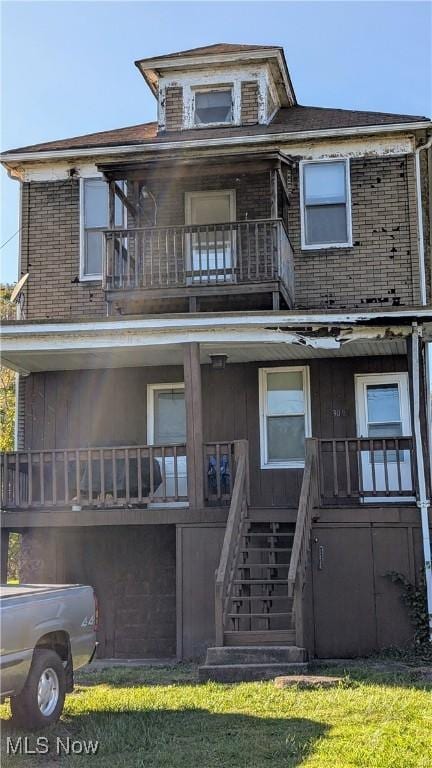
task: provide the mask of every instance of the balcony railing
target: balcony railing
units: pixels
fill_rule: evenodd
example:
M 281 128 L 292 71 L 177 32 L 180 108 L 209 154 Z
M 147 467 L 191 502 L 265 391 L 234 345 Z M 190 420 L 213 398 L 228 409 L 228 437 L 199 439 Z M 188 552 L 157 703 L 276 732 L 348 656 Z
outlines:
M 160 446 L 124 446 L 13 452 L 0 454 L 0 489 L 2 510 L 27 509 L 65 509 L 90 507 L 95 508 L 119 507 L 166 503 L 188 502 L 186 444 Z M 203 450 L 205 495 L 207 503 L 217 505 L 230 503 L 235 473 L 234 457 L 236 442 L 205 443 Z
M 105 230 L 105 248 L 103 286 L 108 291 L 133 290 L 149 290 L 197 286 L 244 284 L 282 281 L 289 295 L 293 296 L 294 280 L 293 251 L 283 221 L 278 219 L 266 219 L 206 225 L 175 226 Z
M 414 458 L 413 441 L 411 437 L 376 437 L 372 438 L 331 438 L 318 440 L 319 448 L 318 464 L 319 470 L 319 488 L 321 504 L 345 504 L 359 501 L 378 502 L 382 499 L 413 499 L 416 494 L 414 476 Z

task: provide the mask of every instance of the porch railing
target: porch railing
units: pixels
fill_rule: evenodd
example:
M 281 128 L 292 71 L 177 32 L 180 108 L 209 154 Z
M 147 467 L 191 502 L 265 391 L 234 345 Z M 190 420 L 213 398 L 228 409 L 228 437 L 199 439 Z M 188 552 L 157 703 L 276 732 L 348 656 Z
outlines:
M 187 501 L 186 460 L 186 444 L 166 446 L 130 446 L 48 450 L 4 453 L 0 455 L 0 480 L 1 508 L 5 510 L 20 508 L 80 507 L 91 506 L 119 506 L 149 503 Z
M 216 224 L 134 228 L 105 230 L 105 245 L 103 286 L 107 291 L 141 289 L 157 289 L 217 284 L 249 283 L 282 280 L 288 292 L 293 293 L 294 282 L 293 252 L 283 221 L 279 219 L 261 219 Z
M 322 504 L 339 504 L 354 501 L 364 500 L 372 502 L 381 498 L 413 498 L 416 493 L 414 475 L 414 452 L 412 437 L 374 437 L 372 438 L 331 438 L 318 440 L 319 450 L 319 491 Z

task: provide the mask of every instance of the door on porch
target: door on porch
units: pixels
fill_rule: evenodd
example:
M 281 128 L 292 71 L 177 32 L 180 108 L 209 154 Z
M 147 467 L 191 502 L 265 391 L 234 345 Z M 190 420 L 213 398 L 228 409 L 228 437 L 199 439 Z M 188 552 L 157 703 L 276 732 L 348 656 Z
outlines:
M 181 444 L 186 444 L 186 419 L 184 382 L 148 384 L 147 422 L 148 444 L 159 446 Z M 165 487 L 163 483 L 154 496 L 175 496 L 175 463 L 177 460 L 178 495 L 187 497 L 187 473 L 186 456 L 179 456 L 175 459 L 168 455 L 165 459 Z M 184 506 L 184 501 L 176 503 Z M 158 459 L 161 466 L 162 472 L 162 460 Z
M 387 438 L 407 436 L 411 435 L 408 382 L 408 373 L 399 373 L 395 374 L 378 374 L 356 375 L 357 432 L 359 437 L 374 438 Z M 360 457 L 364 491 L 374 491 L 374 473 L 375 475 L 375 489 L 384 491 L 387 486 L 389 491 L 408 490 L 412 488 L 412 478 L 410 452 L 406 450 L 390 450 L 385 452 L 380 450 L 371 451 L 362 451 Z M 365 497 L 365 501 L 381 502 L 407 501 L 407 497 L 384 496 Z
M 185 199 L 185 218 L 186 224 L 191 226 L 191 231 L 187 239 L 187 251 L 189 283 L 216 282 L 231 282 L 234 278 L 233 269 L 235 265 L 235 233 L 227 224 L 236 220 L 236 207 L 235 190 L 215 190 L 213 191 L 187 192 Z

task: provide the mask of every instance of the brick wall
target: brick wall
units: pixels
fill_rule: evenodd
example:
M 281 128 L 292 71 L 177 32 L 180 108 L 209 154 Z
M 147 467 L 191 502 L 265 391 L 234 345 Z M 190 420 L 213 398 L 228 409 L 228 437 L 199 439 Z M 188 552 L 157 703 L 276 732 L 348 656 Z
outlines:
M 242 81 L 241 86 L 241 125 L 257 124 L 258 120 L 258 85 L 257 81 Z
M 351 161 L 353 248 L 344 248 L 302 251 L 300 247 L 300 212 L 297 168 L 293 170 L 289 183 L 292 193 L 288 216 L 290 237 L 295 254 L 297 308 L 361 308 L 419 303 L 419 272 L 416 229 L 416 202 L 413 157 L 404 157 L 355 159 Z M 79 283 L 79 184 L 77 180 L 53 182 L 35 182 L 23 184 L 21 272 L 29 271 L 26 311 L 28 319 L 78 319 L 105 315 L 106 309 L 100 281 Z M 174 183 L 155 179 L 148 182 L 158 201 L 158 225 L 184 224 L 184 192 L 190 190 L 235 189 L 237 205 L 236 219 L 240 220 L 270 217 L 270 185 L 268 172 L 246 174 L 180 178 Z
M 22 190 L 22 240 L 20 264 L 20 273 L 31 272 L 27 286 L 25 311 L 27 319 L 78 319 L 84 317 L 100 316 L 105 314 L 105 303 L 100 281 L 79 283 L 80 222 L 79 215 L 79 181 L 71 179 L 65 181 L 24 183 Z
M 165 129 L 168 131 L 181 129 L 183 125 L 183 91 L 182 87 L 167 87 L 165 95 Z
M 297 308 L 362 309 L 415 304 L 419 303 L 419 271 L 416 232 L 416 202 L 413 157 L 354 158 L 350 164 L 351 180 L 353 247 L 302 251 L 300 247 L 300 208 L 297 168 L 293 173 L 292 183 L 293 187 L 292 200 L 289 212 L 289 232 L 295 254 L 296 304 Z

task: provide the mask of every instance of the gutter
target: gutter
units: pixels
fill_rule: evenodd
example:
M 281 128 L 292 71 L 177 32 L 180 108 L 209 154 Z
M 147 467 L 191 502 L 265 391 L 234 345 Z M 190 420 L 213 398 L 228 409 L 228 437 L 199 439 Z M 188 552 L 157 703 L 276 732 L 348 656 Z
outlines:
M 83 157 L 112 156 L 145 152 L 167 151 L 175 149 L 206 148 L 257 144 L 280 143 L 281 141 L 318 139 L 383 134 L 397 132 L 411 132 L 417 130 L 424 130 L 432 126 L 431 121 L 417 121 L 410 123 L 398 123 L 385 125 L 363 126 L 345 128 L 295 132 L 281 132 L 249 136 L 225 137 L 210 139 L 192 139 L 181 141 L 168 141 L 106 147 L 93 147 L 59 150 L 51 150 L 20 152 L 5 152 L 0 157 L 2 163 L 46 160 L 55 159 L 69 159 Z
M 424 457 L 420 421 L 420 372 L 419 351 L 421 335 L 421 329 L 413 322 L 412 339 L 412 368 L 413 390 L 413 420 L 415 444 L 416 464 L 418 484 L 418 494 L 417 505 L 420 509 L 426 585 L 427 611 L 429 618 L 429 637 L 432 642 L 432 558 L 428 511 L 430 506 L 430 501 L 427 497 L 426 488 Z
M 417 147 L 414 153 L 415 157 L 416 194 L 417 208 L 417 234 L 420 280 L 420 295 L 421 303 L 424 307 L 427 303 L 426 278 L 425 252 L 424 241 L 423 210 L 422 202 L 421 179 L 420 156 L 420 152 L 430 149 L 432 145 L 432 133 L 425 142 Z

